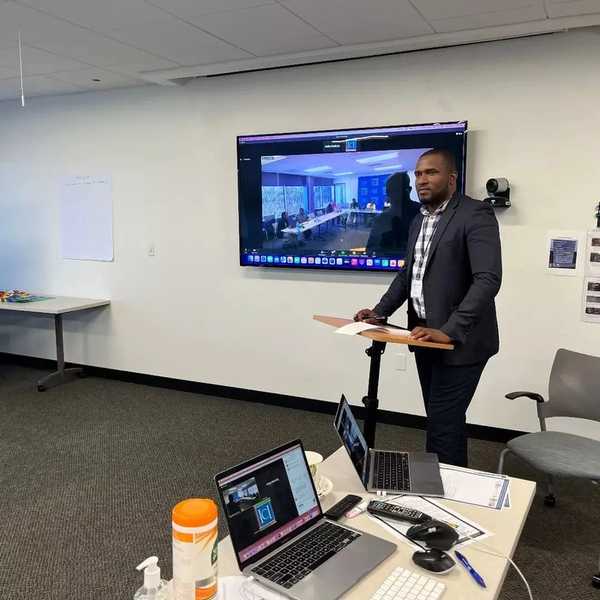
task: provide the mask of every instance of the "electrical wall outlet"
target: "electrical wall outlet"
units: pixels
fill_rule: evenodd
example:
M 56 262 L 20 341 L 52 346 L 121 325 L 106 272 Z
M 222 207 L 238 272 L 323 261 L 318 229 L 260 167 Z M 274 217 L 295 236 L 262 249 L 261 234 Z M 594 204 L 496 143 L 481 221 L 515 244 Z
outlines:
M 405 353 L 397 353 L 395 357 L 396 366 L 396 370 L 401 371 L 406 371 L 406 367 L 407 363 L 406 362 L 407 358 Z
M 148 255 L 149 257 L 153 257 L 156 256 L 156 247 L 154 243 L 150 243 L 148 246 Z

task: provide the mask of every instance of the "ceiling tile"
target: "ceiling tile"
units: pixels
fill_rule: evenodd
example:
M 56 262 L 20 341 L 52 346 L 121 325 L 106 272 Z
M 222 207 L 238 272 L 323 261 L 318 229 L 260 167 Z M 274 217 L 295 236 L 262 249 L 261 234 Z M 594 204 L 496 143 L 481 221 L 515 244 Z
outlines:
M 17 78 L 12 78 L 10 79 L 0 79 L 0 101 L 12 99 L 16 99 L 20 96 L 20 92 L 19 83 Z
M 556 18 L 581 15 L 600 13 L 600 0 L 579 0 L 559 1 L 549 0 L 547 3 L 547 7 L 548 13 L 551 18 Z
M 78 61 L 49 53 L 45 51 L 34 48 L 23 46 L 22 58 L 23 62 L 23 71 L 26 76 L 33 75 L 43 75 L 53 73 L 59 71 L 66 71 L 80 69 L 88 66 Z M 0 50 L 0 66 L 14 66 L 16 72 L 18 61 L 18 51 L 16 46 L 13 48 Z
M 341 44 L 359 44 L 422 35 L 432 33 L 432 29 L 411 4 L 408 0 L 371 0 L 367 2 L 363 0 L 282 0 L 282 4 L 310 23 L 321 32 L 331 37 Z
M 251 57 L 248 53 L 216 38 L 191 25 L 169 16 L 165 15 L 164 19 L 158 22 L 136 25 L 131 25 L 110 32 L 110 36 L 132 45 L 139 47 L 183 65 L 194 65 L 221 62 Z
M 504 11 L 526 7 L 536 4 L 543 8 L 543 0 L 454 0 L 445 2 L 438 0 L 411 0 L 414 5 L 427 20 L 451 19 L 457 17 L 462 17 L 468 15 L 476 15 L 493 12 Z
M 0 50 L 3 39 L 12 46 L 16 37 L 15 31 L 22 30 L 22 43 L 97 66 L 107 66 L 121 64 L 139 64 L 149 69 L 164 68 L 178 65 L 169 61 L 165 67 L 157 66 L 157 58 L 151 54 L 108 38 L 103 35 L 42 13 L 29 7 L 11 2 L 0 6 Z
M 211 33 L 257 55 L 276 53 L 282 54 L 302 50 L 335 46 L 335 42 L 327 38 L 305 22 L 280 5 L 267 5 L 263 6 L 227 12 L 213 13 L 193 20 L 196 24 Z
M 0 65 L 0 80 L 10 78 L 15 78 L 18 74 L 18 68 L 16 64 L 13 67 Z
M 278 41 L 273 39 L 257 40 L 253 46 L 255 52 L 257 56 L 272 56 L 305 52 L 336 47 L 340 46 L 329 38 L 321 35 L 293 39 L 293 38 Z
M 215 12 L 237 10 L 257 6 L 278 3 L 274 0 L 178 0 L 146 0 L 147 3 L 161 8 L 184 19 L 189 20 L 199 16 Z
M 442 33 L 499 26 L 546 19 L 546 15 L 543 7 L 536 5 L 524 8 L 505 11 L 499 11 L 482 14 L 430 21 L 436 31 Z
M 83 89 L 66 82 L 60 81 L 47 76 L 37 76 L 24 78 L 24 91 L 26 103 L 28 98 L 43 95 L 57 95 L 84 91 Z M 20 98 L 20 84 L 18 78 L 10 79 L 0 80 L 0 99 L 4 100 L 9 99 L 16 99 Z
M 53 78 L 69 83 L 75 86 L 92 90 L 99 89 L 105 89 L 121 87 L 130 87 L 146 84 L 143 80 L 106 70 L 97 68 L 90 68 L 76 71 L 70 71 L 53 75 Z M 93 81 L 98 78 L 101 81 Z
M 97 31 L 103 31 L 116 28 L 133 23 L 146 23 L 159 19 L 164 15 L 163 11 L 147 3 L 143 0 L 15 0 L 18 2 L 46 12 L 71 22 L 76 23 Z
M 154 55 L 110 39 L 102 37 L 97 34 L 91 34 L 84 39 L 56 39 L 37 44 L 45 49 L 63 55 L 69 55 L 91 65 L 100 66 L 107 66 L 131 64 L 135 64 L 141 69 L 153 69 L 166 68 L 179 65 L 177 63 Z M 157 66 L 162 64 L 166 66 Z
M 48 30 L 52 36 L 52 31 L 63 23 L 54 18 L 27 7 L 10 2 L 6 3 L 0 3 L 0 47 L 12 46 L 16 43 L 18 30 L 22 32 L 23 41 L 37 41 L 44 36 L 48 37 Z

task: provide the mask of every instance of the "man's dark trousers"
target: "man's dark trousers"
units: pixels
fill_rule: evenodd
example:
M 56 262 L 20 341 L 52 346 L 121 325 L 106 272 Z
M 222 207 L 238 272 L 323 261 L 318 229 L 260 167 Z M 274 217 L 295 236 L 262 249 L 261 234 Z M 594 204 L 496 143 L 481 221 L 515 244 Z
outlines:
M 475 364 L 465 365 L 444 365 L 441 354 L 443 350 L 415 348 L 415 356 L 427 417 L 427 434 L 426 451 L 438 454 L 440 462 L 467 467 L 468 461 L 466 426 L 466 412 L 477 386 L 487 360 Z

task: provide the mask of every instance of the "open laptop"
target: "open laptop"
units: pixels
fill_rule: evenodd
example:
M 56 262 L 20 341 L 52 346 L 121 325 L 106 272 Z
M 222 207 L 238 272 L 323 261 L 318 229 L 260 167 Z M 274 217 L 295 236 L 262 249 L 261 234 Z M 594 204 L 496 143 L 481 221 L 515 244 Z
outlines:
M 387 492 L 429 496 L 443 496 L 444 492 L 437 455 L 432 453 L 385 451 L 368 448 L 366 441 L 352 413 L 351 408 L 344 395 L 342 395 L 334 421 L 334 426 L 366 490 L 370 492 L 383 491 Z
M 252 576 L 262 584 L 296 600 L 333 600 L 339 598 L 360 579 L 396 550 L 396 545 L 385 540 L 327 520 L 324 516 L 306 460 L 301 440 L 295 440 L 214 476 L 227 522 L 235 555 L 240 569 L 245 575 Z

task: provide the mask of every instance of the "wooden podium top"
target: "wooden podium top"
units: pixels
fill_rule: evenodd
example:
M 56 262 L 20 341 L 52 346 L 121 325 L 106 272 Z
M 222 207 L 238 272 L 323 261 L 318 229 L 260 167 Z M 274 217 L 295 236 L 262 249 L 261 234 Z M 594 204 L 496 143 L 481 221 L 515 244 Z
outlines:
M 364 337 L 380 342 L 402 344 L 413 346 L 433 348 L 448 350 L 453 350 L 455 345 L 430 342 L 424 342 L 410 339 L 407 337 L 395 336 L 382 331 L 368 330 L 358 334 Z M 322 315 L 313 315 L 313 319 L 334 327 L 339 328 L 354 321 L 351 319 Z

